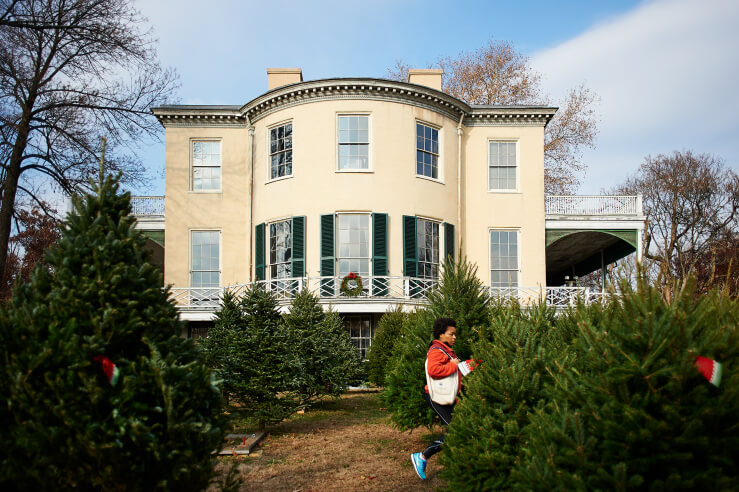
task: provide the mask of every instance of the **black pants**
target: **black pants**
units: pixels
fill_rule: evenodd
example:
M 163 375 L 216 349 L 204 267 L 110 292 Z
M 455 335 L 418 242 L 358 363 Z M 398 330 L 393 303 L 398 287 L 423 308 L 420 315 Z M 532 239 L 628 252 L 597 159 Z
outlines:
M 448 405 L 441 405 L 436 403 L 431 400 L 429 395 L 425 394 L 426 401 L 441 419 L 444 426 L 448 426 L 451 420 L 454 408 L 454 404 Z M 439 451 L 440 451 L 446 435 L 442 434 L 443 435 L 431 443 L 423 452 L 423 456 L 428 459 Z

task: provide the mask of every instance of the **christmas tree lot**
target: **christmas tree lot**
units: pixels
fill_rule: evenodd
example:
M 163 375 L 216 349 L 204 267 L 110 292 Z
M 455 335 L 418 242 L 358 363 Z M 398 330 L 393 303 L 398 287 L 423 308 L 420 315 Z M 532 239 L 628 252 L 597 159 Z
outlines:
M 146 262 L 145 239 L 133 228 L 128 194 L 118 194 L 117 179 L 107 178 L 96 192 L 75 201 L 74 210 L 67 218 L 60 242 L 46 254 L 51 270 L 36 268 L 29 283 L 20 285 L 0 311 L 0 417 L 3 427 L 0 457 L 0 481 L 5 489 L 134 489 L 202 490 L 212 477 L 212 451 L 220 447 L 227 425 L 222 414 L 220 392 L 204 362 L 202 354 L 192 341 L 181 338 L 182 327 L 158 269 Z
M 473 357 L 484 362 L 464 380 L 464 393 L 457 404 L 441 457 L 444 467 L 442 473 L 451 488 L 538 490 L 687 490 L 702 489 L 735 490 L 739 487 L 736 463 L 739 456 L 739 399 L 736 366 L 739 361 L 738 303 L 718 293 L 698 297 L 688 288 L 667 304 L 656 290 L 641 282 L 634 290 L 623 284 L 621 299 L 603 307 L 582 305 L 556 318 L 546 308 L 494 309 L 491 323 L 472 346 Z M 723 368 L 723 380 L 719 383 L 718 370 Z

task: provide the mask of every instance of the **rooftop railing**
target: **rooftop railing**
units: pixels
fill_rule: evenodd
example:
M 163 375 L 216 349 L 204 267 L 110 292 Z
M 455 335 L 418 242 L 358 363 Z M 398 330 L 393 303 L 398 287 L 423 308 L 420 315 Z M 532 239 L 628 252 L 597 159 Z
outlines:
M 286 305 L 300 291 L 307 290 L 316 295 L 322 303 L 360 303 L 387 302 L 401 304 L 425 304 L 430 293 L 436 285 L 436 280 L 410 277 L 366 276 L 362 278 L 362 290 L 355 296 L 351 296 L 341 290 L 342 277 L 311 277 L 278 279 L 238 284 L 225 287 L 177 287 L 171 289 L 172 298 L 181 310 L 213 311 L 219 308 L 225 293 L 230 292 L 240 297 L 250 285 L 256 284 L 273 293 L 281 305 Z M 558 309 L 573 306 L 580 303 L 607 302 L 612 294 L 606 294 L 583 287 L 484 287 L 493 300 L 502 300 L 515 299 L 523 305 L 531 305 L 543 302 Z
M 643 215 L 642 206 L 642 195 L 624 196 L 584 195 L 547 195 L 545 198 L 545 211 L 547 215 L 599 216 L 608 215 L 616 215 L 639 216 Z
M 131 199 L 132 215 L 141 217 L 160 216 L 164 217 L 164 196 L 133 196 Z

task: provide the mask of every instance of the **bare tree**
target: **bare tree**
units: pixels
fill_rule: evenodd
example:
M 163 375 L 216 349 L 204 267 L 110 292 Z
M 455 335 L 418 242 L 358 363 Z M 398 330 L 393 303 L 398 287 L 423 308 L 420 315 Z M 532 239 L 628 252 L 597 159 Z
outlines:
M 737 207 L 739 203 L 739 177 L 733 170 L 725 167 L 721 159 L 709 154 L 696 154 L 689 150 L 681 152 L 676 151 L 668 155 L 648 156 L 635 174 L 615 191 L 627 194 L 642 193 L 644 210 L 647 220 L 643 249 L 645 258 L 654 262 L 653 279 L 670 291 L 677 281 L 682 281 L 710 256 L 721 241 L 734 235 L 738 224 Z
M 454 57 L 441 57 L 432 65 L 445 70 L 441 90 L 470 104 L 483 105 L 550 104 L 549 98 L 541 91 L 541 77 L 529 64 L 529 59 L 517 51 L 510 43 L 492 41 L 471 53 L 463 52 Z M 580 177 L 586 168 L 581 159 L 583 149 L 594 147 L 598 121 L 594 106 L 598 98 L 593 91 L 582 85 L 572 89 L 565 100 L 560 103 L 560 109 L 546 128 L 545 139 L 545 191 L 550 194 L 561 194 L 574 192 L 579 185 Z M 397 60 L 395 67 L 388 70 L 388 77 L 395 80 L 407 80 L 409 65 Z
M 0 194 L 0 270 L 4 268 L 12 222 L 19 196 L 26 195 L 41 206 L 32 188 L 41 180 L 49 179 L 67 193 L 86 183 L 97 172 L 96 155 L 102 135 L 107 137 L 108 147 L 106 162 L 110 171 L 123 173 L 123 180 L 139 180 L 145 171 L 136 156 L 136 148 L 142 138 L 158 137 L 159 127 L 149 108 L 164 103 L 173 96 L 177 84 L 175 72 L 160 68 L 151 32 L 145 29 L 144 19 L 128 0 L 0 0 Z

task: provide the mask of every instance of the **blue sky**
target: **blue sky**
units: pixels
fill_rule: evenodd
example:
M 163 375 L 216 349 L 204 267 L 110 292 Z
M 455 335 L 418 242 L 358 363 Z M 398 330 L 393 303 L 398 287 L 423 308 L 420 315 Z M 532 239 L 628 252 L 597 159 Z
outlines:
M 571 1 L 424 1 L 318 2 L 212 0 L 208 3 L 192 0 L 139 0 L 136 4 L 149 21 L 159 42 L 159 55 L 164 65 L 175 67 L 180 76 L 179 104 L 242 104 L 267 91 L 266 67 L 302 67 L 304 80 L 351 76 L 384 77 L 399 58 L 420 69 L 439 58 L 477 49 L 491 40 L 506 40 L 531 59 L 532 66 L 542 74 L 542 86 L 555 104 L 569 89 L 583 83 L 600 95 L 598 147 L 583 154 L 588 169 L 578 192 L 591 195 L 618 184 L 635 171 L 646 155 L 688 149 L 720 155 L 732 169 L 739 168 L 739 92 L 735 89 L 739 66 L 739 0 Z M 145 146 L 143 155 L 152 175 L 151 184 L 131 190 L 136 194 L 164 194 L 164 145 L 157 143 Z

